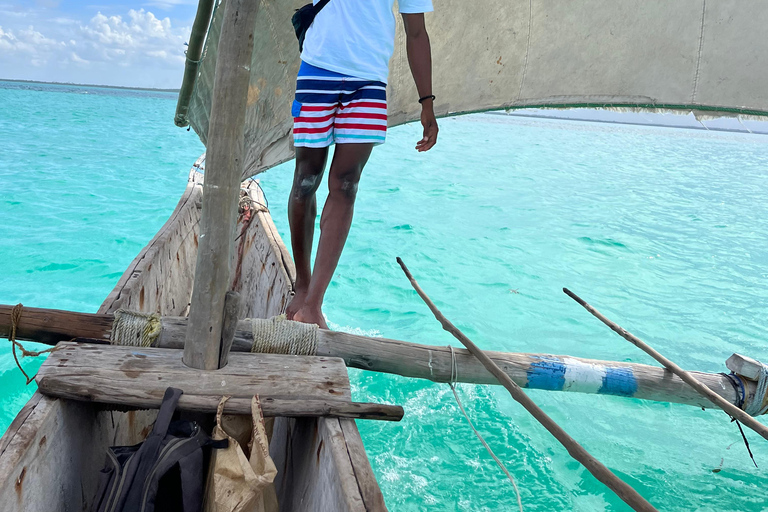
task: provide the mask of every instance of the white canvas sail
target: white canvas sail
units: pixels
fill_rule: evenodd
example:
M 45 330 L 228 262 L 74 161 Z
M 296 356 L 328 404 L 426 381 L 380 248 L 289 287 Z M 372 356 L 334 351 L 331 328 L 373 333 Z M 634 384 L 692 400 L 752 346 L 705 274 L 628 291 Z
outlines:
M 701 112 L 710 115 L 768 116 L 768 38 L 764 37 L 768 19 L 768 1 L 755 0 L 434 0 L 435 12 L 426 15 L 432 46 L 436 114 L 440 116 L 505 108 L 544 107 L 623 107 Z M 300 55 L 289 18 L 295 9 L 309 0 L 262 0 L 256 26 L 247 114 L 245 176 L 250 176 L 293 157 L 290 110 Z M 389 97 L 389 125 L 393 126 L 417 119 L 420 111 L 407 60 L 402 24 L 398 21 L 396 49 L 390 64 Z M 217 48 L 223 5 L 219 5 L 213 18 L 189 110 L 189 123 L 206 143 Z

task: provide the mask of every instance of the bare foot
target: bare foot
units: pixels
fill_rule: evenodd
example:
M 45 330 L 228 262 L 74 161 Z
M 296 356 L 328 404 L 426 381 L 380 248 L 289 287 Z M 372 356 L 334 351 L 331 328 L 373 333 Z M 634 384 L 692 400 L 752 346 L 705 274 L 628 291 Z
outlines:
M 321 328 L 327 330 L 328 327 L 320 308 L 313 308 L 306 305 L 294 313 L 293 320 L 304 323 L 315 324 Z
M 298 311 L 304 307 L 307 290 L 301 291 L 296 291 L 291 301 L 287 307 L 285 312 L 287 320 L 294 320 L 295 315 Z

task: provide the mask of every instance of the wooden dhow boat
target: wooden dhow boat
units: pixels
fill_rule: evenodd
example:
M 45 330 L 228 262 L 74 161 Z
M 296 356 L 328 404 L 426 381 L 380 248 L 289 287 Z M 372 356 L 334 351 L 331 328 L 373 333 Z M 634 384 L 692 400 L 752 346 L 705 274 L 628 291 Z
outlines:
M 318 331 L 314 356 L 237 355 L 252 349 L 253 331 L 246 319 L 271 318 L 283 312 L 292 292 L 294 266 L 273 224 L 257 183 L 246 179 L 292 157 L 290 106 L 293 82 L 300 61 L 288 19 L 304 1 L 201 0 L 191 37 L 176 119 L 181 127 L 189 123 L 207 146 L 207 158 L 195 163 L 185 192 L 170 219 L 131 264 L 95 315 L 26 308 L 20 320 L 11 307 L 0 307 L 0 335 L 51 343 L 66 342 L 38 376 L 39 388 L 0 440 L 0 509 L 5 512 L 89 510 L 96 489 L 97 471 L 108 445 L 140 443 L 151 427 L 159 397 L 141 391 L 150 364 L 165 364 L 169 373 L 203 389 L 227 367 L 218 370 L 226 291 L 239 292 L 230 358 L 251 371 L 232 374 L 236 384 L 222 382 L 218 395 L 248 396 L 256 391 L 273 398 L 264 411 L 276 417 L 269 451 L 279 471 L 275 483 L 281 511 L 344 511 L 385 510 L 385 505 L 353 418 L 398 418 L 397 410 L 353 403 L 342 365 L 448 383 L 456 366 L 461 382 L 496 383 L 495 378 L 467 351 Z M 763 28 L 768 9 L 761 3 L 694 0 L 676 3 L 637 1 L 619 3 L 585 0 L 564 5 L 534 0 L 486 0 L 481 10 L 471 2 L 448 0 L 436 2 L 437 12 L 428 21 L 433 47 L 438 115 L 449 115 L 506 108 L 551 107 L 634 108 L 691 112 L 701 115 L 768 116 L 768 98 L 764 86 L 768 65 Z M 650 366 L 549 355 L 488 353 L 504 372 L 522 387 L 607 394 L 707 406 L 712 403 L 666 369 Z M 740 384 L 725 375 L 694 373 L 695 378 L 731 404 L 764 403 L 764 365 L 740 356 L 728 360 Z M 159 314 L 155 348 L 126 349 L 99 345 L 112 342 L 117 313 L 124 310 Z M 404 52 L 395 52 L 389 89 L 391 126 L 418 118 Z M 210 412 L 211 400 L 190 393 L 186 408 Z M 151 354 L 173 350 L 176 366 Z M 71 366 L 64 354 L 93 363 Z M 86 370 L 102 380 L 78 380 Z M 403 29 L 398 27 L 399 46 L 403 46 Z M 114 410 L 115 403 L 134 410 Z

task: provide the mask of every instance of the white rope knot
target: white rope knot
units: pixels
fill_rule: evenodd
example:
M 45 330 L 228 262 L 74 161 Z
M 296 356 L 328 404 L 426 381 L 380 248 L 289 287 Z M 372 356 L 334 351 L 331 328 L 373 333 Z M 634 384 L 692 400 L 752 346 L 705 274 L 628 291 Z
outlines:
M 761 363 L 761 368 L 759 371 L 755 394 L 750 398 L 746 399 L 743 407 L 744 411 L 754 417 L 759 416 L 768 412 L 768 365 Z
M 253 343 L 251 352 L 256 353 L 286 354 L 295 355 L 317 355 L 317 338 L 318 326 L 295 321 L 287 320 L 284 314 L 268 319 L 251 319 L 251 323 L 253 335 Z
M 144 313 L 120 309 L 115 312 L 112 328 L 110 343 L 113 345 L 118 345 L 142 347 L 149 347 L 153 345 L 159 337 L 162 327 L 160 314 L 154 313 Z

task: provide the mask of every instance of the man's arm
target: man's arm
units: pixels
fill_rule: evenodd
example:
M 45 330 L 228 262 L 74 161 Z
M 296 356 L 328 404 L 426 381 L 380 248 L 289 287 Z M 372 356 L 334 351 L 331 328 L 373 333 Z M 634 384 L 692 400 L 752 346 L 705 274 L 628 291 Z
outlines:
M 407 54 L 411 70 L 420 98 L 432 95 L 432 85 L 431 52 L 430 43 L 425 24 L 424 13 L 417 14 L 402 14 L 405 29 Z M 416 145 L 417 151 L 422 152 L 431 149 L 437 141 L 438 127 L 433 108 L 433 99 L 427 99 L 422 102 L 421 122 L 424 128 L 423 137 Z

